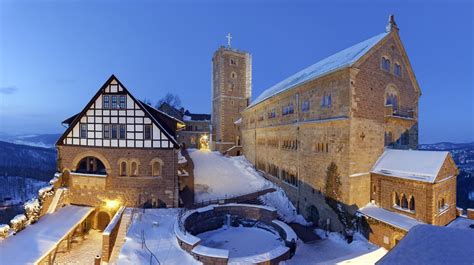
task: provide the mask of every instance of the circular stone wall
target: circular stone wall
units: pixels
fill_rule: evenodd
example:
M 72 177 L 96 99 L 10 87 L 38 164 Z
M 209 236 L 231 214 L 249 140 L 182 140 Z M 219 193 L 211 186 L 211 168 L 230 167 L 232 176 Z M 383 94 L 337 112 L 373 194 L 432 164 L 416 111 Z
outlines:
M 281 221 L 276 220 L 278 214 L 274 208 L 256 205 L 240 204 L 226 204 L 224 205 L 212 205 L 187 212 L 176 221 L 175 231 L 179 245 L 196 259 L 206 264 L 258 263 L 277 264 L 281 261 L 289 259 L 295 253 L 297 236 L 290 227 Z

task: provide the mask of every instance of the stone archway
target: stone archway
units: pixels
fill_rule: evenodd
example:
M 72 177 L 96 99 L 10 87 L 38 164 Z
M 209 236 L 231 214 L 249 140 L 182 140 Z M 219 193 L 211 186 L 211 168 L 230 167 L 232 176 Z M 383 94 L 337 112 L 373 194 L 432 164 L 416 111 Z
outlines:
M 97 215 L 97 229 L 101 231 L 105 230 L 105 229 L 110 222 L 110 218 L 111 220 L 109 213 L 108 213 L 104 211 L 100 211 Z
M 87 157 L 94 157 L 101 161 L 103 164 L 108 175 L 109 173 L 109 176 L 112 172 L 112 169 L 110 164 L 106 157 L 99 153 L 94 151 L 87 151 L 79 154 L 73 159 L 71 171 L 76 171 L 79 164 L 81 160 Z
M 307 208 L 308 216 L 309 221 L 310 221 L 314 224 L 319 225 L 319 221 L 320 217 L 319 212 L 316 206 L 312 205 Z

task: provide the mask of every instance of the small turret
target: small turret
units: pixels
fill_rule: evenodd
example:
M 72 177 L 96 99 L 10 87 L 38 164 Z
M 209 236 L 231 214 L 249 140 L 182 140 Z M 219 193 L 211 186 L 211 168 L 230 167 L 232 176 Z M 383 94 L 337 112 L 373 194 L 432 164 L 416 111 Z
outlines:
M 389 16 L 388 23 L 386 27 L 386 32 L 398 31 L 399 29 L 395 21 L 394 16 L 393 14 Z

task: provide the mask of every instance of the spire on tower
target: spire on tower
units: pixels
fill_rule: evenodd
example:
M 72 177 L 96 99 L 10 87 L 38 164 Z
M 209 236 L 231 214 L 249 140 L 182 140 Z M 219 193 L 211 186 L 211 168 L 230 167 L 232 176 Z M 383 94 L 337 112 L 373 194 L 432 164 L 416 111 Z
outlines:
M 391 32 L 395 30 L 398 30 L 398 27 L 395 21 L 394 16 L 392 13 L 389 17 L 387 26 L 386 27 L 386 32 Z

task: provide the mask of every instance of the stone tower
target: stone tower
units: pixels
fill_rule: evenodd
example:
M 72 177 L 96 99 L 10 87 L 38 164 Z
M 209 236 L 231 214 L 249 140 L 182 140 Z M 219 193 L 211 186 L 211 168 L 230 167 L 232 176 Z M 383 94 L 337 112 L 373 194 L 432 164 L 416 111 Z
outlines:
M 232 49 L 229 44 L 228 48 L 221 46 L 214 54 L 212 60 L 212 119 L 211 146 L 212 150 L 219 151 L 223 153 L 228 151 L 231 147 L 233 152 L 227 152 L 230 154 L 240 154 L 241 139 L 240 130 L 240 112 L 248 106 L 251 96 L 251 78 L 252 68 L 251 55 L 247 52 Z

